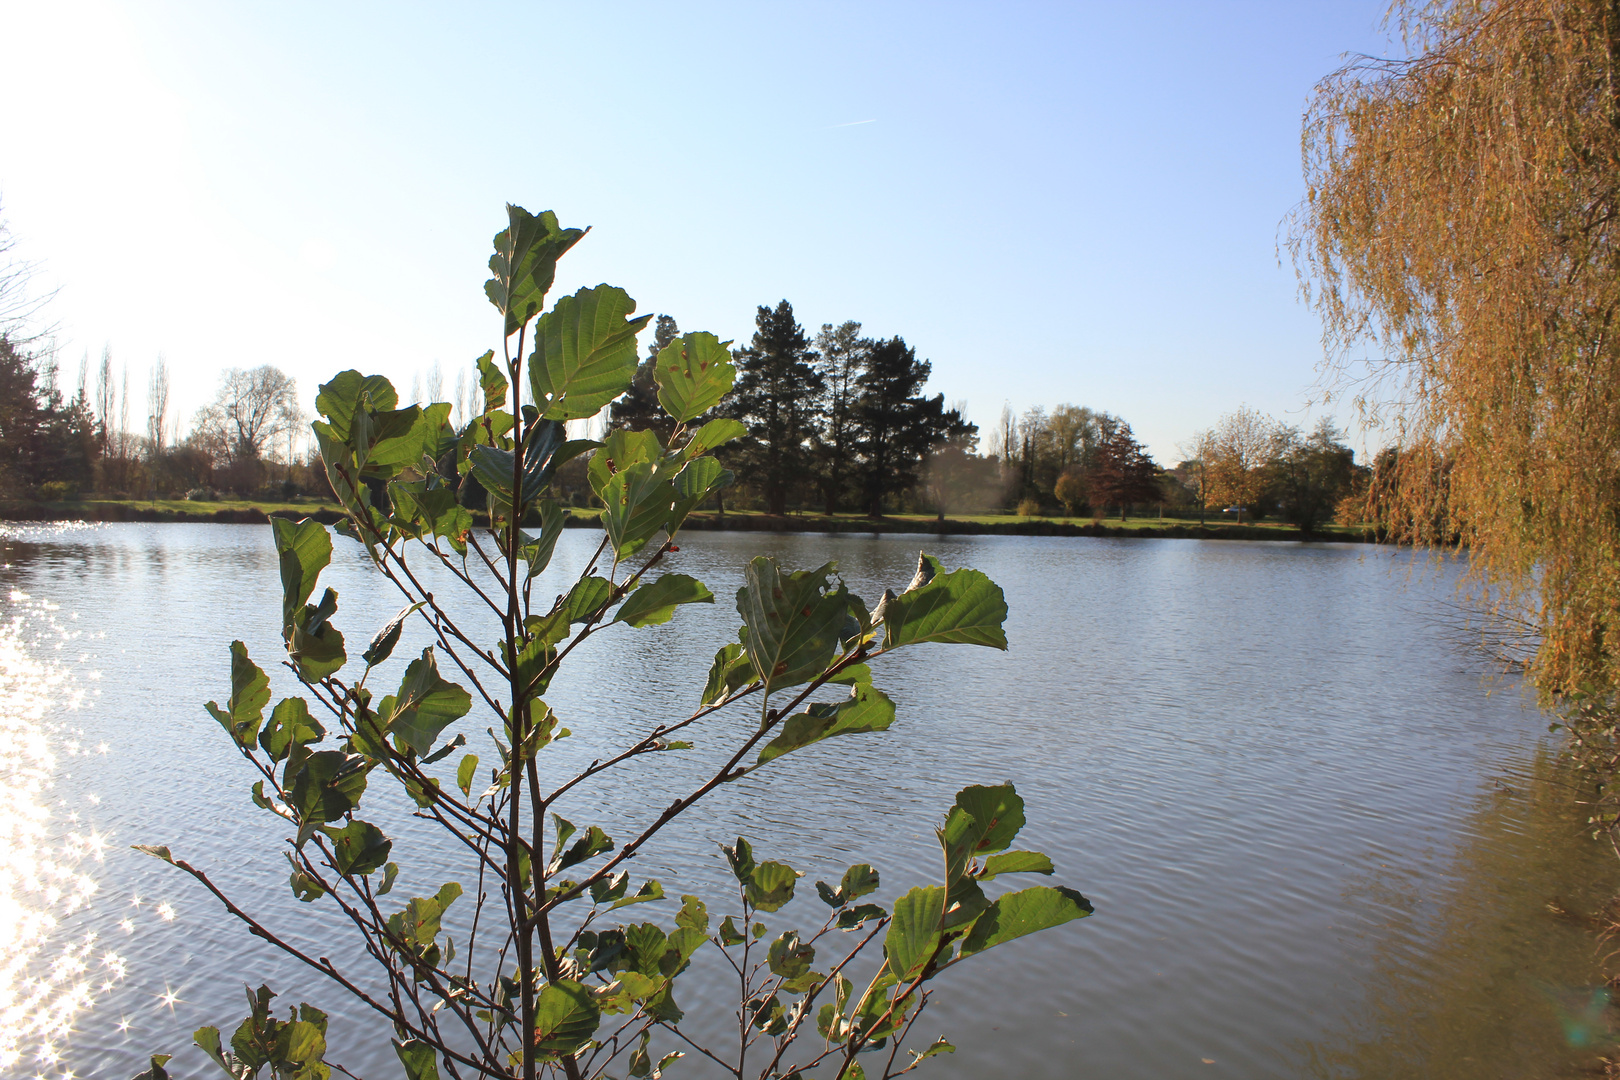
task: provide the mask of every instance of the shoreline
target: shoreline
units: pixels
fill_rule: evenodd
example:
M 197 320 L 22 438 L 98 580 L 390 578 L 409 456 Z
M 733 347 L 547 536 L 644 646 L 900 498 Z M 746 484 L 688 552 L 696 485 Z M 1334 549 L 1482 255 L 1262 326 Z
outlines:
M 1181 522 L 1135 527 L 1049 520 L 1009 518 L 1005 523 L 952 519 L 846 518 L 812 514 L 778 516 L 734 513 L 725 515 L 707 512 L 691 514 L 681 528 L 688 531 L 786 532 L 882 535 L 892 534 L 1060 536 L 1083 537 L 1361 543 L 1377 542 L 1371 531 L 1306 534 L 1277 527 L 1227 524 L 1203 525 Z M 342 520 L 342 513 L 328 505 L 315 505 L 308 509 L 223 506 L 211 511 L 158 509 L 120 502 L 88 502 L 80 504 L 11 504 L 0 506 L 0 520 L 12 522 L 51 521 L 254 524 L 267 524 L 271 518 L 301 519 L 307 516 L 330 526 Z M 569 515 L 566 527 L 598 527 L 594 516 Z

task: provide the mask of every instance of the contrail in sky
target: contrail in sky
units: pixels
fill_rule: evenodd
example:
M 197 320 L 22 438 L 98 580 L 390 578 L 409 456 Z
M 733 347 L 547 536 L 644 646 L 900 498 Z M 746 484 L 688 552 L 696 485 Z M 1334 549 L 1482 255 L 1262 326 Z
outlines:
M 875 119 L 864 120 L 838 124 L 833 125 L 829 125 L 828 129 L 862 125 L 877 122 L 876 118 Z

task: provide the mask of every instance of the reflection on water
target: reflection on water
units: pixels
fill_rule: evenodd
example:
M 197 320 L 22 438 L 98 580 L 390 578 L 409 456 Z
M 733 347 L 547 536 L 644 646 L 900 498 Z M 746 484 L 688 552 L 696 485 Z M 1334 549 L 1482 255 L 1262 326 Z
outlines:
M 678 565 L 728 598 L 748 557 L 768 552 L 797 567 L 835 559 L 854 590 L 871 598 L 910 579 L 920 542 L 950 565 L 977 565 L 1007 589 L 1011 648 L 897 657 L 880 682 L 901 707 L 895 730 L 729 784 L 668 832 L 641 869 L 670 890 L 718 898 L 731 890 L 713 842 L 745 834 L 762 850 L 823 876 L 859 860 L 882 868 L 886 899 L 937 872 L 931 828 L 949 793 L 966 784 L 1015 779 L 1031 810 L 1026 838 L 1098 905 L 1098 916 L 1021 943 L 940 986 L 928 1022 L 961 1048 L 928 1075 L 1246 1080 L 1275 1077 L 1567 1077 L 1612 1041 L 1588 925 L 1547 909 L 1592 914 L 1620 882 L 1614 855 L 1581 831 L 1539 717 L 1509 688 L 1490 697 L 1466 655 L 1437 640 L 1420 609 L 1448 591 L 1444 579 L 1407 583 L 1398 555 L 1348 546 L 1044 538 L 883 538 L 711 533 L 683 542 Z M 1 1077 L 130 1077 L 152 1053 L 176 1053 L 176 1075 L 208 1074 L 187 1033 L 240 1019 L 243 979 L 328 1010 L 335 1056 L 363 1076 L 397 1076 L 398 1062 L 376 1020 L 239 929 L 184 876 L 128 849 L 131 843 L 171 843 L 267 922 L 299 941 L 329 944 L 319 906 L 295 901 L 276 849 L 286 830 L 250 805 L 242 762 L 198 704 L 229 689 L 228 640 L 240 637 L 265 667 L 281 648 L 276 564 L 268 528 L 218 525 L 118 525 L 0 530 L 0 815 Z M 725 600 L 613 644 L 589 644 L 547 697 L 575 730 L 547 767 L 598 757 L 622 732 L 689 711 L 715 647 L 736 636 L 736 613 Z M 459 854 L 379 790 L 372 811 L 405 857 L 396 896 L 421 895 L 464 873 Z M 626 773 L 563 814 L 619 832 L 646 805 L 667 805 L 682 777 L 663 760 Z M 342 593 L 342 629 L 359 641 L 399 610 L 353 544 L 339 543 L 326 580 Z M 590 559 L 589 533 L 568 530 L 553 563 L 562 575 Z M 699 1080 L 712 1074 L 688 1058 L 680 1075 Z M 718 729 L 694 753 L 718 750 Z M 427 643 L 402 640 L 399 658 Z
M 1466 1080 L 1496 1073 L 1501 1062 L 1519 1062 L 1515 1076 L 1592 1076 L 1599 1052 L 1613 1045 L 1611 991 L 1602 982 L 1597 918 L 1615 893 L 1614 852 L 1590 841 L 1582 808 L 1570 799 L 1576 778 L 1567 764 L 1542 748 L 1521 774 L 1496 781 L 1459 829 L 1462 841 L 1447 863 L 1441 888 L 1420 892 L 1408 867 L 1383 867 L 1350 883 L 1346 903 L 1386 913 L 1379 927 L 1363 943 L 1374 964 L 1361 985 L 1363 1004 L 1344 1019 L 1338 1032 L 1305 1048 L 1310 1076 L 1364 1080 L 1404 1077 Z
M 94 868 L 103 861 L 108 840 L 83 819 L 56 783 L 61 759 L 106 753 L 107 745 L 84 746 L 72 728 L 46 719 L 79 709 L 85 695 L 59 660 L 38 658 L 62 651 L 80 635 L 55 621 L 55 605 L 33 602 L 29 595 L 13 588 L 6 596 L 8 617 L 0 626 L 0 790 L 6 794 L 0 801 L 0 1071 L 21 1076 L 23 1067 L 54 1071 L 79 1014 L 93 1005 L 97 994 L 121 983 L 126 973 L 124 958 L 98 941 L 97 931 L 80 929 L 71 918 L 92 902 L 98 891 Z

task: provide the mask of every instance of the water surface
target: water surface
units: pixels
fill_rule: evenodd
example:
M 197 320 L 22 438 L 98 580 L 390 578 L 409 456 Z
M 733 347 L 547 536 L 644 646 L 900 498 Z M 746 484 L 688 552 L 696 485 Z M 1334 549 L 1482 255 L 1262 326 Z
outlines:
M 885 899 L 939 874 L 931 830 L 959 786 L 1013 780 L 1029 805 L 1022 845 L 1047 851 L 1097 916 L 1002 948 L 943 979 L 918 1034 L 948 1033 L 960 1052 L 932 1064 L 932 1075 L 1045 1077 L 1572 1077 L 1609 1041 L 1590 931 L 1547 907 L 1589 915 L 1620 885 L 1613 854 L 1585 835 L 1542 721 L 1512 682 L 1495 681 L 1433 624 L 1452 588 L 1445 568 L 1410 581 L 1405 556 L 1361 546 L 1017 537 L 870 537 L 717 533 L 688 536 L 673 567 L 705 580 L 721 601 L 685 610 L 672 624 L 593 640 L 547 696 L 575 733 L 551 755 L 558 775 L 631 733 L 691 712 L 713 651 L 737 631 L 732 598 L 747 557 L 764 552 L 800 568 L 834 559 L 852 588 L 869 599 L 909 579 L 918 548 L 988 573 L 1007 590 L 1009 651 L 930 646 L 898 655 L 875 673 L 901 710 L 892 732 L 815 746 L 715 793 L 632 868 L 725 909 L 727 875 L 714 843 L 746 833 L 764 856 L 833 880 L 850 861 L 879 866 Z M 177 1076 L 209 1075 L 188 1032 L 240 1019 L 244 979 L 331 1010 L 333 1057 L 365 1077 L 399 1072 L 374 1022 L 237 928 L 198 886 L 126 845 L 167 843 L 300 944 L 318 941 L 317 911 L 291 900 L 276 820 L 250 806 L 248 770 L 199 703 L 229 695 L 227 642 L 241 637 L 283 695 L 294 687 L 278 670 L 279 582 L 266 526 L 133 525 L 12 527 L 0 535 L 0 779 L 9 794 L 0 816 L 0 1032 L 0 1075 L 129 1077 L 152 1051 L 176 1053 Z M 681 758 L 660 754 L 562 811 L 620 835 L 681 792 Z M 354 652 L 400 606 L 353 545 L 341 539 L 325 582 L 342 594 L 337 619 Z M 403 898 L 469 877 L 457 856 L 385 799 L 366 814 L 399 839 Z M 741 715 L 698 730 L 692 759 L 707 760 L 751 720 Z M 569 530 L 558 548 L 555 589 L 590 553 L 591 533 Z M 806 887 L 773 927 L 819 923 L 818 902 Z M 400 643 L 394 668 L 427 643 L 417 634 Z M 670 1075 L 707 1074 L 688 1057 Z

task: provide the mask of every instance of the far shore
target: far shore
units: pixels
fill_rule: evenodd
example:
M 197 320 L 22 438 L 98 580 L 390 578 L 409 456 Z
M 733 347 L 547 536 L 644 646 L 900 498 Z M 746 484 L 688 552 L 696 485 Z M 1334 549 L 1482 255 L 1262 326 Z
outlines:
M 1202 525 L 1194 518 L 1153 516 L 1128 520 L 997 515 L 948 516 L 942 520 L 933 515 L 898 514 L 876 519 L 860 515 L 801 513 L 775 515 L 746 511 L 693 513 L 682 527 L 692 531 L 741 531 L 873 534 L 948 534 L 1207 539 L 1272 541 L 1371 542 L 1376 538 L 1370 529 L 1329 525 L 1310 535 L 1283 523 L 1238 524 L 1216 521 Z M 300 519 L 308 516 L 332 525 L 343 517 L 334 504 L 312 500 L 308 502 L 136 500 L 85 500 L 59 503 L 19 502 L 0 504 L 0 521 L 59 521 L 265 524 L 273 517 Z M 597 510 L 571 510 L 566 525 L 573 527 L 597 527 Z

